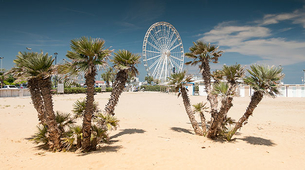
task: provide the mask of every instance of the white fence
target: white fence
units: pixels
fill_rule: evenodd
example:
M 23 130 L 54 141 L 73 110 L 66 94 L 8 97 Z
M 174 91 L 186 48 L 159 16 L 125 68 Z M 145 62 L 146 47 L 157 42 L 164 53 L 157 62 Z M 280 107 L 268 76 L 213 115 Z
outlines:
M 0 97 L 20 97 L 27 96 L 31 96 L 31 93 L 30 95 L 29 89 L 0 89 Z

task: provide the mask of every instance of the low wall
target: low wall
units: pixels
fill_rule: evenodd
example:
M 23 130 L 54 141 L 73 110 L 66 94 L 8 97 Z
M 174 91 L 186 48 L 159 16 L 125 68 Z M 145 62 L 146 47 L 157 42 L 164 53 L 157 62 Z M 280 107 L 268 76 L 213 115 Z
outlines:
M 0 97 L 18 97 L 29 96 L 31 95 L 29 91 L 29 89 L 0 89 Z

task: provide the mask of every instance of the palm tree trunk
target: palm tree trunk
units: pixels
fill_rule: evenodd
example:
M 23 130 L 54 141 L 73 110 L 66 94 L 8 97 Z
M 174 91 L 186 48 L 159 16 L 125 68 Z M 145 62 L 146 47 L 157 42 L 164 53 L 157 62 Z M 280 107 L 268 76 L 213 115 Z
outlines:
M 41 91 L 43 99 L 45 105 L 46 117 L 46 123 L 48 127 L 49 139 L 49 148 L 52 150 L 61 150 L 62 145 L 60 139 L 60 133 L 61 133 L 57 126 L 55 119 L 55 116 L 53 108 L 53 103 L 51 93 L 51 79 L 49 78 L 45 78 L 40 81 L 39 80 L 41 87 Z
M 213 139 L 216 137 L 217 137 L 217 131 L 222 124 L 225 116 L 228 111 L 231 107 L 232 106 L 232 102 L 233 98 L 231 97 L 223 97 L 222 102 L 220 103 L 222 103 L 221 107 L 219 111 L 214 118 L 214 120 L 211 125 L 207 134 L 207 137 Z
M 91 141 L 90 143 L 91 135 L 91 122 L 94 111 L 94 90 L 95 92 L 94 85 L 95 81 L 96 69 L 94 65 L 90 63 L 89 67 L 91 68 L 91 72 L 88 71 L 86 75 L 85 74 L 87 88 L 86 105 L 83 121 L 83 127 L 82 131 L 83 133 L 82 150 L 87 152 L 91 150 Z
M 206 132 L 206 120 L 204 115 L 203 112 L 200 112 L 201 124 L 202 130 L 205 136 Z
M 110 114 L 114 115 L 115 106 L 117 105 L 119 98 L 124 89 L 126 81 L 127 81 L 128 75 L 126 70 L 120 70 L 117 74 L 115 81 L 112 87 L 113 87 L 113 89 L 109 100 L 105 107 L 105 112 L 108 114 Z
M 218 104 L 217 95 L 215 95 L 211 93 L 212 89 L 211 84 L 211 76 L 209 62 L 207 59 L 204 62 L 203 60 L 201 67 L 202 71 L 202 75 L 204 82 L 205 88 L 207 95 L 207 100 L 209 101 L 211 109 L 211 121 L 212 123 L 217 114 L 217 110 Z
M 46 115 L 45 111 L 44 104 L 41 93 L 38 80 L 34 78 L 29 80 L 28 81 L 28 85 L 31 95 L 32 102 L 34 106 L 34 107 L 38 113 L 38 117 L 41 124 L 46 124 Z
M 185 108 L 186 111 L 191 123 L 196 135 L 198 135 L 203 136 L 204 134 L 202 130 L 199 126 L 198 123 L 195 118 L 193 111 L 191 107 L 189 98 L 187 94 L 186 88 L 184 87 L 179 88 L 181 89 L 181 93 L 182 95 L 183 101 Z
M 235 125 L 234 129 L 231 131 L 228 137 L 228 138 L 230 141 L 232 137 L 236 132 L 237 130 L 241 128 L 244 122 L 248 120 L 249 116 L 252 115 L 252 114 L 254 110 L 260 102 L 261 101 L 263 97 L 263 93 L 256 91 L 255 91 L 251 98 L 251 100 L 247 108 L 245 113 L 244 114 Z
M 77 144 L 77 146 L 76 144 L 77 149 L 81 148 L 82 144 L 81 146 L 81 135 L 77 135 L 77 142 L 76 140 Z

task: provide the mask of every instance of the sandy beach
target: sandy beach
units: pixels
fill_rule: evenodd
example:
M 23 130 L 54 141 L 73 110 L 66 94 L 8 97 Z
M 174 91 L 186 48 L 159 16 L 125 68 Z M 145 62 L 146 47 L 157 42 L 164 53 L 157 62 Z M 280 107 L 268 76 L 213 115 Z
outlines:
M 182 99 L 173 94 L 145 92 L 127 93 L 122 94 L 115 112 L 117 117 L 120 121 L 120 127 L 115 131 L 110 132 L 111 144 L 104 144 L 96 151 L 85 154 L 79 154 L 72 152 L 53 153 L 42 149 L 36 144 L 29 140 L 36 131 L 36 127 L 38 123 L 37 114 L 31 102 L 30 97 L 14 98 L 0 98 L 0 169 L 107 169 L 278 169 L 305 169 L 305 98 L 274 98 L 265 97 L 254 112 L 254 116 L 250 117 L 248 124 L 243 127 L 236 136 L 234 142 L 213 141 L 206 138 L 194 135 L 191 125 L 183 106 Z M 74 95 L 53 95 L 54 111 L 71 112 L 72 105 L 77 99 L 84 98 L 86 94 L 78 94 Z M 237 120 L 242 115 L 250 101 L 249 97 L 240 98 L 236 97 L 233 102 L 233 106 L 228 115 Z M 102 110 L 108 100 L 110 93 L 99 93 L 94 97 Z M 191 104 L 207 100 L 202 96 L 190 96 Z

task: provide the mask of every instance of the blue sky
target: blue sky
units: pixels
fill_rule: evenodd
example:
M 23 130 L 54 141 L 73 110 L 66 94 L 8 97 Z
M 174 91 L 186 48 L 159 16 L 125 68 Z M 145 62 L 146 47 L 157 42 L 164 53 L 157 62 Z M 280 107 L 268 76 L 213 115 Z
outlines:
M 101 1 L 85 0 L 87 1 L 71 0 L 60 1 L 56 0 L 49 1 L 39 0 L 0 0 L 0 55 L 3 59 L 3 68 L 8 69 L 14 66 L 13 61 L 19 51 L 26 51 L 27 46 L 38 52 L 42 50 L 52 55 L 56 52 L 58 53 L 58 62 L 62 61 L 70 47 L 70 40 L 84 36 L 89 36 L 93 38 L 103 38 L 106 42 L 106 47 L 116 50 L 125 49 L 135 53 L 141 54 L 144 35 L 149 27 L 156 22 L 163 21 L 171 23 L 178 31 L 183 41 L 184 51 L 188 52 L 194 41 L 201 40 L 220 46 L 219 48 L 225 51 L 218 64 L 211 64 L 212 69 L 219 69 L 224 64 L 231 65 L 237 63 L 247 66 L 256 63 L 262 63 L 270 65 L 281 65 L 286 76 L 283 82 L 291 84 L 300 84 L 304 75 L 305 63 L 305 0 L 255 0 L 251 1 L 233 0 L 189 0 L 185 1 L 169 0 L 152 0 L 148 1 L 138 0 L 123 0 Z M 141 80 L 145 78 L 146 72 L 142 62 L 139 66 Z M 189 73 L 197 74 L 197 67 L 185 67 Z

